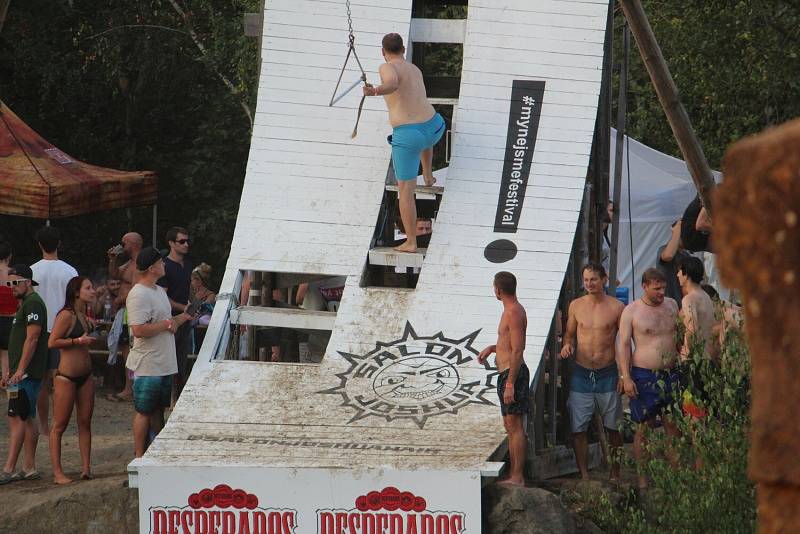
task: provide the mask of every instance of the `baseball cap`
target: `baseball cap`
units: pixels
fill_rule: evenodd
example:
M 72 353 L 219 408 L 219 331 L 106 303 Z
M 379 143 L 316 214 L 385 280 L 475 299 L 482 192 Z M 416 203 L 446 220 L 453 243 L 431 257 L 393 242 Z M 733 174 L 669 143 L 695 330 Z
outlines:
M 141 250 L 138 255 L 136 261 L 137 270 L 141 272 L 145 271 L 159 260 L 164 258 L 163 254 L 153 247 L 146 247 Z
M 12 266 L 9 274 L 16 275 L 26 279 L 30 280 L 33 286 L 38 286 L 37 282 L 33 280 L 33 273 L 30 267 L 26 265 L 22 264 L 17 264 Z

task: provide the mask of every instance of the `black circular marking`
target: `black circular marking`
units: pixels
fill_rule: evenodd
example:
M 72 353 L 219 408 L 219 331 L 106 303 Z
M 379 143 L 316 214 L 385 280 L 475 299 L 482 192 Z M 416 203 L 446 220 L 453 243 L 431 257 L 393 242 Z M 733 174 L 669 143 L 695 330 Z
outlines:
M 510 240 L 504 239 L 499 239 L 490 243 L 485 247 L 484 256 L 490 262 L 498 264 L 499 263 L 503 263 L 514 259 L 518 251 L 516 244 Z

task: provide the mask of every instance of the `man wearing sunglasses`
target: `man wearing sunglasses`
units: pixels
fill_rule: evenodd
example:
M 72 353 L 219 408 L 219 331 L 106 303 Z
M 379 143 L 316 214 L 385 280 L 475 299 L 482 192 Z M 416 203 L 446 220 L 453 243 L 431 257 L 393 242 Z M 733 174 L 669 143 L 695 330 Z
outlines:
M 35 456 L 39 433 L 35 422 L 38 397 L 47 368 L 48 356 L 47 310 L 44 302 L 32 287 L 38 285 L 34 280 L 32 270 L 26 265 L 16 265 L 11 268 L 4 284 L 12 289 L 14 297 L 21 301 L 12 325 L 8 347 L 9 376 L 2 376 L 2 386 L 8 388 L 8 400 L 9 444 L 7 461 L 0 475 L 0 485 L 22 479 L 33 480 L 41 477 L 35 466 Z M 23 470 L 15 473 L 18 457 L 24 446 Z
M 166 290 L 174 314 L 185 313 L 190 297 L 191 273 L 194 266 L 187 256 L 189 252 L 190 244 L 189 233 L 187 229 L 182 227 L 171 227 L 166 234 L 166 238 L 169 248 L 169 254 L 164 260 L 165 275 L 157 283 Z M 189 346 L 191 323 L 185 323 L 175 333 L 175 340 L 178 370 L 176 379 L 175 400 L 179 396 L 187 377 L 187 355 L 189 351 Z

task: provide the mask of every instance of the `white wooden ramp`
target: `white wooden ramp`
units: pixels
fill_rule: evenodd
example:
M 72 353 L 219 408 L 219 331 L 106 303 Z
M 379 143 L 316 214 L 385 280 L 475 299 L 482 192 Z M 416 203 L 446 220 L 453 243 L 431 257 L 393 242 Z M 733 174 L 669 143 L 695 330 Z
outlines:
M 499 269 L 514 272 L 529 319 L 526 360 L 533 376 L 538 365 L 570 254 L 589 159 L 600 86 L 607 3 L 599 0 L 473 0 L 469 4 L 457 122 L 445 191 L 416 289 L 363 287 L 362 276 L 367 259 L 392 256 L 370 248 L 384 191 L 390 151 L 385 139 L 390 130 L 382 99 L 367 99 L 357 139 L 349 139 L 359 97 L 354 91 L 333 108 L 327 106 L 347 49 L 345 1 L 328 0 L 267 0 L 264 17 L 263 54 L 258 105 L 243 195 L 220 298 L 194 371 L 167 425 L 144 456 L 130 464 L 131 482 L 139 488 L 141 532 L 454 533 L 481 531 L 480 475 L 497 469 L 486 462 L 505 438 L 496 397 L 496 370 L 476 364 L 477 352 L 494 342 L 501 309 L 492 292 L 492 278 Z M 348 277 L 337 315 L 290 313 L 235 307 L 242 270 Z M 277 364 L 223 360 L 233 323 L 303 327 L 334 324 L 331 338 L 321 365 Z M 352 0 L 352 14 L 359 55 L 371 81 L 377 80 L 382 35 L 396 31 L 407 39 L 411 25 L 412 0 Z M 358 77 L 353 67 L 343 77 L 347 85 Z

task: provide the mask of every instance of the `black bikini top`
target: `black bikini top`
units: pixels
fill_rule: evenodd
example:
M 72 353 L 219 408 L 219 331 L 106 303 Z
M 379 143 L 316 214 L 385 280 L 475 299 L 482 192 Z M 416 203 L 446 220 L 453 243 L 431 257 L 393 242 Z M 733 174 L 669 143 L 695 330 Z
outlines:
M 82 336 L 87 333 L 83 325 L 74 312 L 72 313 L 75 317 L 75 323 L 72 329 L 66 337 L 69 339 L 76 339 Z M 91 331 L 91 324 L 90 329 Z

